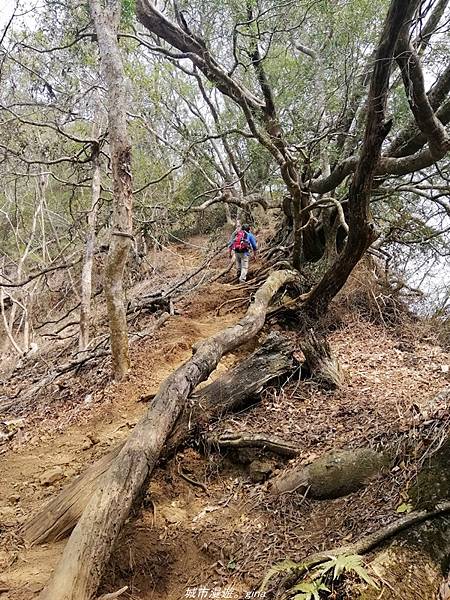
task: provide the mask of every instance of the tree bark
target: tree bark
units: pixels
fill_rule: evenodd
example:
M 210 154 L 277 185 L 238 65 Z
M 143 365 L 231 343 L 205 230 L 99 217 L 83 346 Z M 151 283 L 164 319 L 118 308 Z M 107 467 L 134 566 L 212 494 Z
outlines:
M 218 437 L 210 436 L 207 439 L 208 446 L 229 449 L 252 448 L 257 448 L 287 458 L 293 458 L 297 456 L 301 453 L 301 448 L 293 445 L 276 436 L 270 436 L 244 432 L 240 433 L 224 434 Z
M 391 3 L 384 25 L 375 58 L 375 63 L 369 91 L 367 119 L 364 138 L 356 168 L 349 190 L 349 216 L 348 223 L 349 229 L 347 242 L 344 249 L 308 296 L 304 308 L 316 315 L 323 314 L 331 301 L 342 288 L 352 271 L 376 236 L 370 209 L 370 202 L 373 180 L 380 161 L 382 144 L 391 127 L 391 122 L 385 120 L 389 82 L 394 53 L 400 33 L 407 22 L 413 15 L 419 0 L 399 0 Z
M 81 279 L 80 315 L 79 328 L 79 350 L 84 351 L 88 347 L 89 341 L 89 331 L 91 307 L 92 285 L 92 273 L 96 235 L 95 231 L 97 219 L 98 205 L 101 188 L 101 177 L 99 155 L 99 147 L 94 148 L 92 182 L 91 186 L 92 194 L 91 205 L 87 219 L 87 228 L 84 259 L 82 270 Z
M 302 493 L 307 493 L 309 497 L 319 499 L 336 498 L 352 493 L 367 483 L 370 478 L 379 473 L 382 468 L 388 461 L 387 457 L 368 448 L 351 450 L 342 450 L 328 453 L 306 466 L 297 466 L 289 469 L 271 482 L 271 493 L 276 495 L 298 491 Z
M 293 343 L 283 338 L 278 334 L 271 333 L 264 344 L 248 358 L 207 386 L 190 396 L 192 404 L 184 410 L 177 421 L 173 430 L 167 442 L 165 454 L 170 456 L 181 445 L 195 438 L 204 425 L 212 420 L 218 419 L 226 413 L 235 411 L 245 407 L 250 403 L 255 400 L 260 392 L 269 382 L 294 370 L 298 365 L 292 354 L 294 350 Z
M 319 339 L 312 329 L 306 335 L 300 345 L 306 359 L 306 363 L 312 378 L 324 386 L 330 389 L 337 389 L 344 383 L 344 374 L 337 359 L 333 354 L 326 338 Z
M 425 90 L 425 82 L 419 57 L 410 41 L 409 34 L 409 24 L 406 24 L 403 28 L 398 40 L 397 49 L 398 54 L 397 59 L 401 72 L 411 111 L 413 115 L 418 128 L 425 137 L 431 154 L 436 160 L 440 160 L 450 149 L 450 139 L 445 127 L 436 115 Z
M 124 272 L 132 240 L 132 186 L 131 163 L 131 146 L 128 135 L 126 118 L 128 101 L 123 64 L 117 39 L 117 35 L 121 12 L 121 1 L 111 0 L 104 8 L 99 0 L 90 0 L 90 8 L 96 31 L 100 54 L 100 67 L 102 78 L 107 83 L 109 137 L 113 185 L 113 209 L 111 238 L 105 270 L 105 291 L 110 331 L 113 373 L 116 379 L 121 379 L 129 372 L 130 364 L 125 304 L 123 284 Z
M 63 555 L 49 583 L 40 595 L 41 600 L 90 600 L 96 592 L 104 569 L 116 540 L 133 504 L 137 499 L 142 488 L 155 467 L 167 438 L 189 395 L 197 385 L 208 377 L 223 355 L 253 338 L 263 327 L 269 302 L 281 286 L 298 278 L 294 271 L 279 271 L 272 274 L 257 292 L 245 316 L 235 325 L 229 327 L 198 345 L 193 356 L 176 370 L 162 383 L 158 392 L 147 412 L 134 429 L 87 505 L 65 548 Z
M 257 400 L 259 393 L 269 382 L 273 382 L 276 378 L 290 374 L 297 368 L 297 362 L 293 356 L 294 345 L 279 334 L 271 333 L 261 347 L 249 357 L 238 364 L 216 380 L 189 397 L 189 403 L 181 414 L 164 447 L 161 458 L 166 459 L 171 457 L 180 446 L 188 443 L 200 434 L 206 423 L 219 418 L 229 411 L 241 410 Z M 41 509 L 23 528 L 22 534 L 28 544 L 32 545 L 60 540 L 66 537 L 75 526 L 95 490 L 100 486 L 101 478 L 106 472 L 123 447 L 123 443 L 117 446 L 88 469 L 84 473 Z

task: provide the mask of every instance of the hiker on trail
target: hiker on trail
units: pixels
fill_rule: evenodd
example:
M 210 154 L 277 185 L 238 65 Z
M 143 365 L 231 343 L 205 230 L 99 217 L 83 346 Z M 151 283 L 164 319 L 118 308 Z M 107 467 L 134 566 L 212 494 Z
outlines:
M 257 244 L 255 236 L 251 233 L 249 225 L 244 224 L 234 232 L 233 235 L 228 244 L 230 258 L 233 251 L 234 252 L 237 271 L 237 276 L 240 282 L 245 282 L 246 280 L 249 264 L 250 248 L 253 252 L 253 254 L 256 258 L 257 250 Z

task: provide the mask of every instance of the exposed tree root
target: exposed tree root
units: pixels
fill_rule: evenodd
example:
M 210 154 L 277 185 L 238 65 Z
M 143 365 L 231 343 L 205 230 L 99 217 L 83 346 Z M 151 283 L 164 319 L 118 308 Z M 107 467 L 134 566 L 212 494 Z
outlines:
M 204 491 L 205 493 L 209 495 L 209 493 L 206 485 L 203 483 L 195 480 L 190 477 L 183 472 L 181 463 L 179 463 L 177 467 L 177 471 L 181 478 L 183 479 L 192 485 L 198 487 Z
M 414 511 L 377 531 L 362 538 L 353 544 L 335 547 L 329 550 L 311 555 L 302 561 L 285 576 L 278 587 L 275 596 L 277 598 L 282 598 L 290 588 L 310 570 L 329 560 L 330 556 L 349 555 L 353 554 L 364 555 L 378 547 L 388 540 L 413 527 L 440 517 L 450 511 L 450 500 L 439 504 L 431 511 Z M 355 590 L 352 597 L 364 600 L 379 598 L 380 590 L 371 591 L 364 590 L 361 594 Z M 423 596 L 404 596 L 400 594 L 393 596 L 382 596 L 408 600 L 422 600 Z M 406 566 L 410 567 L 411 563 L 409 561 Z M 448 546 L 450 549 L 450 537 Z
M 431 456 L 418 475 L 416 483 L 409 492 L 419 509 L 406 515 L 377 531 L 362 538 L 354 544 L 339 547 L 309 556 L 290 571 L 277 588 L 275 598 L 284 598 L 293 585 L 310 570 L 328 560 L 330 556 L 346 554 L 366 554 L 390 540 L 390 542 L 376 554 L 369 564 L 383 586 L 381 597 L 380 590 L 361 583 L 347 582 L 347 597 L 362 600 L 374 600 L 382 597 L 387 599 L 418 600 L 437 598 L 438 591 L 443 575 L 447 573 L 450 556 L 450 506 L 450 479 L 447 474 L 450 451 L 450 438 Z
M 225 434 L 218 437 L 211 436 L 207 438 L 207 442 L 211 447 L 228 448 L 260 448 L 287 458 L 292 458 L 300 454 L 301 449 L 275 436 L 268 437 L 257 434 L 237 434 Z
M 280 334 L 273 332 L 267 338 L 263 345 L 247 358 L 210 384 L 192 394 L 183 412 L 178 419 L 167 442 L 164 456 L 171 456 L 181 445 L 198 438 L 205 424 L 221 417 L 228 412 L 239 411 L 259 399 L 259 395 L 266 385 L 280 377 L 291 375 L 299 366 L 293 355 L 295 347 L 293 343 Z
M 309 465 L 291 468 L 271 482 L 271 490 L 273 494 L 280 494 L 293 492 L 301 489 L 303 494 L 307 489 L 309 497 L 320 499 L 340 497 L 355 491 L 361 487 L 372 477 L 378 473 L 387 462 L 387 457 L 368 448 L 337 451 L 326 454 Z

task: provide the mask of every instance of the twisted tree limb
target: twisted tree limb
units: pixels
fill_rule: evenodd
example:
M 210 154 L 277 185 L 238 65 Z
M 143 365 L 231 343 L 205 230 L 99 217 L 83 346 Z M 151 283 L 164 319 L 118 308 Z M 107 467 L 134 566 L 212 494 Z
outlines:
M 353 269 L 370 245 L 377 238 L 371 214 L 370 203 L 374 178 L 385 160 L 395 160 L 398 166 L 404 159 L 381 159 L 382 144 L 392 125 L 392 120 L 385 120 L 391 68 L 399 36 L 414 14 L 419 0 L 400 0 L 391 2 L 384 24 L 376 54 L 374 67 L 369 90 L 366 127 L 359 158 L 356 162 L 355 171 L 349 190 L 349 216 L 348 221 L 349 231 L 346 246 L 308 296 L 306 306 L 310 313 L 319 314 L 325 312 L 330 302 L 344 285 Z M 311 190 L 315 186 L 311 182 Z

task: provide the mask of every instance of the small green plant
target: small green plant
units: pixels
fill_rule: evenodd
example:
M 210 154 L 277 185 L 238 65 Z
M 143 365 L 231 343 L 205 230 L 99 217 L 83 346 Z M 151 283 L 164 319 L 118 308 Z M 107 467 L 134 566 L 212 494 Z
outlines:
M 411 512 L 413 508 L 412 504 L 408 502 L 403 502 L 397 507 L 396 512 L 399 513 L 405 513 L 407 514 Z
M 288 573 L 293 571 L 303 566 L 302 563 L 297 563 L 289 559 L 283 561 L 272 566 L 266 574 L 263 580 L 259 589 L 261 591 L 265 589 L 270 579 L 274 576 L 281 573 Z
M 320 600 L 320 591 L 330 592 L 331 590 L 325 586 L 321 579 L 310 582 L 302 582 L 298 584 L 291 588 L 290 592 L 301 592 L 295 594 L 292 600 Z
M 354 554 L 342 554 L 335 556 L 329 556 L 327 560 L 319 564 L 314 570 L 310 572 L 308 578 L 298 583 L 289 590 L 289 595 L 292 596 L 292 600 L 320 600 L 320 593 L 325 592 L 330 593 L 331 591 L 325 584 L 326 579 L 330 580 L 329 575 L 332 575 L 332 581 L 336 581 L 341 577 L 343 573 L 354 573 L 363 581 L 374 588 L 379 589 L 373 578 L 369 575 L 363 564 L 363 559 L 360 555 Z M 287 559 L 272 566 L 266 574 L 260 587 L 260 590 L 264 590 L 272 577 L 279 574 L 295 573 L 297 570 L 301 575 L 308 569 L 308 565 L 304 563 L 297 563 L 291 560 Z
M 323 578 L 329 571 L 333 570 L 333 580 L 337 580 L 344 572 L 353 572 L 358 575 L 361 580 L 378 589 L 378 587 L 374 580 L 370 577 L 363 565 L 363 560 L 361 556 L 356 554 L 343 554 L 336 556 L 329 556 L 330 560 L 321 564 L 312 576 L 314 578 L 317 573 L 317 577 Z

